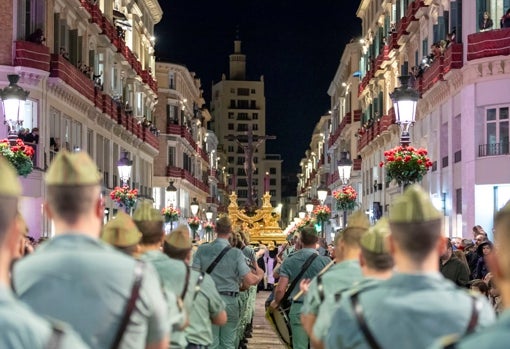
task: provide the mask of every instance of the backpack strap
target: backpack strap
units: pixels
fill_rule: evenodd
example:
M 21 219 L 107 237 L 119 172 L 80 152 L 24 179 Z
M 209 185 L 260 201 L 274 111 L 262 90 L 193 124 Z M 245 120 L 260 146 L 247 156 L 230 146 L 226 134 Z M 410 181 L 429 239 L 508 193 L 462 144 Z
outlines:
M 352 293 L 350 298 L 352 307 L 357 321 L 360 328 L 368 344 L 371 349 L 380 349 L 382 348 L 378 343 L 369 328 L 365 318 L 363 314 L 363 309 L 359 301 L 359 291 Z
M 141 285 L 143 278 L 143 273 L 146 265 L 143 261 L 137 260 L 134 270 L 134 279 L 133 283 L 130 297 L 127 302 L 125 308 L 123 316 L 113 342 L 110 348 L 113 349 L 117 349 L 120 345 L 123 335 L 127 327 L 130 318 L 133 311 L 135 307 L 135 304 L 138 298 Z
M 226 246 L 215 259 L 209 266 L 206 271 L 207 274 L 211 274 L 212 272 L 219 262 L 223 257 L 231 248 L 231 246 Z

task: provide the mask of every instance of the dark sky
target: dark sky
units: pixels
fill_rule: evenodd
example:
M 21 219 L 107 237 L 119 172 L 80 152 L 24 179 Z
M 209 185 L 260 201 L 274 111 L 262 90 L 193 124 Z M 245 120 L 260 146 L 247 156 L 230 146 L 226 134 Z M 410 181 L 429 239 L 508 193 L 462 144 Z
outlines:
M 273 0 L 214 0 L 159 0 L 164 12 L 162 21 L 156 26 L 156 55 L 158 59 L 185 65 L 201 79 L 207 106 L 209 105 L 212 83 L 221 79 L 222 72 L 228 75 L 228 55 L 233 52 L 233 44 L 238 26 L 243 53 L 247 55 L 247 78 L 256 81 L 263 74 L 265 83 L 267 134 L 277 136 L 276 140 L 267 141 L 267 153 L 280 153 L 283 160 L 282 169 L 284 173 L 295 172 L 309 144 L 314 126 L 319 119 L 330 107 L 330 100 L 327 91 L 337 69 L 345 44 L 361 33 L 360 22 L 355 13 L 359 5 L 359 0 L 323 0 L 308 2 Z

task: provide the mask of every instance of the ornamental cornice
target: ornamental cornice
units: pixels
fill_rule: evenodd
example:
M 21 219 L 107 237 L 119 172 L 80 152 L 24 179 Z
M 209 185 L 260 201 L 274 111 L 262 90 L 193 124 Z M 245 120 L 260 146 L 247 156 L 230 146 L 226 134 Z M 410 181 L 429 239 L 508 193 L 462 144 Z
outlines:
M 64 104 L 73 108 L 83 113 L 84 114 L 88 113 L 89 108 L 93 106 L 92 102 L 82 95 L 74 92 L 75 90 L 65 84 L 60 78 L 55 78 L 49 77 L 47 85 L 49 93 L 53 94 L 56 98 L 58 100 Z

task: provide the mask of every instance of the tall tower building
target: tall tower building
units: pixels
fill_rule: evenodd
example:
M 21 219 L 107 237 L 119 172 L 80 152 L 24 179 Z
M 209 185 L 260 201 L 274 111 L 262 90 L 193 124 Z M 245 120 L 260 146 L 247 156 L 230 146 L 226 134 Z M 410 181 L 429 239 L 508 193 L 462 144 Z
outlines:
M 239 204 L 243 205 L 247 203 L 249 195 L 249 183 L 246 169 L 250 167 L 247 158 L 247 149 L 251 147 L 253 151 L 252 166 L 255 170 L 252 178 L 251 185 L 255 204 L 260 204 L 262 195 L 268 190 L 271 195 L 271 202 L 275 208 L 281 201 L 281 159 L 279 154 L 266 154 L 266 143 L 271 137 L 266 136 L 266 121 L 264 83 L 263 75 L 259 80 L 248 80 L 246 72 L 246 57 L 241 50 L 241 41 L 237 39 L 234 42 L 234 51 L 229 57 L 229 76 L 223 75 L 221 80 L 212 86 L 211 112 L 213 119 L 213 126 L 219 142 L 218 151 L 221 165 L 228 173 L 230 177 L 231 188 L 237 192 Z M 253 142 L 248 143 L 250 132 L 253 136 Z

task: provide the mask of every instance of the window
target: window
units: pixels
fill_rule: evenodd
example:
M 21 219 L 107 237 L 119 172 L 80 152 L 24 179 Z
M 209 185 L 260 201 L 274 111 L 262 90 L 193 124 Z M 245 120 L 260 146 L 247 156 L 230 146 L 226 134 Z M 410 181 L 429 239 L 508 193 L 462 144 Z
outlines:
M 248 131 L 248 124 L 238 124 L 237 131 Z
M 492 21 L 492 27 L 488 27 L 484 30 L 496 29 L 500 29 L 500 19 L 505 13 L 508 8 L 510 8 L 510 0 L 476 0 L 476 20 L 478 32 L 482 29 L 483 19 L 484 12 L 488 12 Z
M 241 198 L 245 198 L 245 200 L 248 196 L 248 190 L 246 190 L 242 189 L 244 190 L 240 190 L 236 191 L 238 192 L 238 197 Z
M 272 178 L 270 178 L 270 185 L 272 186 L 276 186 L 276 179 Z
M 176 88 L 175 73 L 173 72 L 169 72 L 169 89 L 173 89 L 175 90 Z
M 230 108 L 236 108 L 236 101 L 234 100 L 230 100 Z
M 238 113 L 237 121 L 238 120 L 249 120 L 248 113 Z
M 228 130 L 234 130 L 234 124 L 233 123 L 229 123 L 228 126 Z
M 253 113 L 252 116 L 252 120 L 258 120 L 258 113 Z
M 234 161 L 234 157 L 228 157 L 228 161 L 229 163 L 233 163 Z
M 228 152 L 234 152 L 234 146 L 230 145 L 228 147 Z
M 277 169 L 273 167 L 271 167 L 269 171 L 270 174 L 276 174 L 277 173 Z
M 249 107 L 249 101 L 247 100 L 238 100 L 237 103 L 238 108 L 243 109 L 248 109 Z
M 255 100 L 251 100 L 250 103 L 250 108 L 252 109 L 256 109 L 256 102 Z
M 20 40 L 25 40 L 30 41 L 40 39 L 40 35 L 38 39 L 35 31 L 39 29 L 44 30 L 45 8 L 46 1 L 30 0 L 18 0 L 18 15 L 17 22 L 18 26 L 17 31 L 17 38 Z M 44 35 L 43 31 L 42 35 Z
M 168 147 L 168 166 L 176 166 L 176 148 L 172 146 Z
M 487 155 L 492 155 L 507 154 L 509 149 L 509 107 L 502 107 L 498 108 L 486 109 L 486 118 L 485 131 L 487 147 Z
M 237 160 L 237 165 L 243 165 L 245 161 L 244 157 L 238 157 Z
M 250 91 L 249 90 L 248 88 L 238 88 L 237 91 L 237 95 L 242 96 L 249 96 Z
M 229 112 L 228 115 L 228 119 L 234 119 L 234 113 L 233 112 Z
M 253 131 L 258 130 L 258 124 L 253 124 L 252 126 L 252 130 L 255 130 Z

